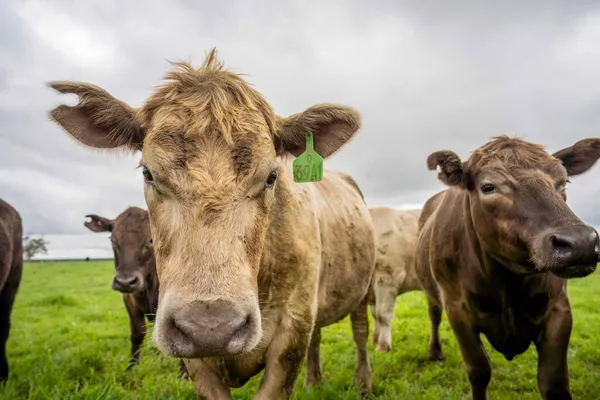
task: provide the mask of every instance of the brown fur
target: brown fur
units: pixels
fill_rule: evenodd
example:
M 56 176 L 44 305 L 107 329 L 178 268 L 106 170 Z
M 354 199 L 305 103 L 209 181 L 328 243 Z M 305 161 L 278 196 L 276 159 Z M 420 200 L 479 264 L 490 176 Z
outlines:
M 352 138 L 361 125 L 359 113 L 348 107 L 322 103 L 286 118 L 278 117 L 264 98 L 238 75 L 223 69 L 213 49 L 199 69 L 181 62 L 139 110 L 131 108 L 125 118 L 116 112 L 113 127 L 94 123 L 112 110 L 125 110 L 116 99 L 101 110 L 78 104 L 89 117 L 83 123 L 64 105 L 52 111 L 50 116 L 75 138 L 98 147 L 138 149 L 139 143 L 129 124 L 134 119 L 143 132 L 142 161 L 147 182 L 145 190 L 161 287 L 154 339 L 160 349 L 171 356 L 184 356 L 200 398 L 230 399 L 229 387 L 238 387 L 265 368 L 265 374 L 255 399 L 290 399 L 302 360 L 308 352 L 307 384 L 317 383 L 321 375 L 318 354 L 320 329 L 350 315 L 358 352 L 356 382 L 368 391 L 372 383 L 366 348 L 368 329 L 366 294 L 373 274 L 375 253 L 372 221 L 360 193 L 347 175 L 326 171 L 322 182 L 295 185 L 291 169 L 292 157 L 305 150 L 305 132 L 313 132 L 316 150 L 325 159 Z M 51 86 L 61 91 L 77 83 L 53 82 Z M 104 140 L 97 141 L 101 130 Z
M 6 344 L 10 333 L 12 308 L 21 282 L 23 264 L 22 233 L 22 223 L 20 215 L 11 205 L 0 199 L 0 382 L 4 383 L 8 379 L 9 373 L 9 367 L 6 354 Z
M 157 276 L 147 211 L 137 207 L 129 207 L 113 220 L 95 215 L 86 215 L 91 220 L 84 222 L 84 226 L 94 232 L 109 232 L 114 255 L 115 269 L 115 276 L 112 283 L 112 288 L 122 293 L 123 301 L 129 317 L 130 324 L 131 358 L 128 366 L 128 370 L 138 363 L 144 338 L 146 334 L 146 318 L 149 322 L 154 323 L 158 302 L 159 282 Z M 135 278 L 135 284 L 129 285 L 120 282 Z M 185 367 L 182 361 L 180 367 L 181 372 L 185 374 Z
M 414 267 L 415 251 L 418 233 L 418 220 L 422 210 L 397 210 L 387 207 L 375 207 L 369 209 L 375 227 L 376 249 L 376 256 L 375 273 L 372 281 L 370 303 L 374 321 L 373 341 L 379 351 L 387 351 L 391 350 L 392 337 L 391 332 L 391 322 L 394 316 L 394 310 L 397 296 L 412 291 L 421 289 Z
M 539 356 L 538 385 L 544 399 L 571 399 L 567 369 L 567 352 L 572 323 L 565 278 L 589 275 L 595 269 L 598 258 L 598 233 L 584 223 L 567 207 L 565 189 L 567 174 L 576 175 L 584 172 L 594 164 L 600 155 L 600 139 L 586 139 L 551 156 L 540 146 L 517 139 L 499 137 L 476 150 L 466 163 L 462 163 L 459 157 L 448 151 L 433 153 L 428 160 L 429 169 L 441 166 L 440 179 L 452 187 L 428 199 L 419 221 L 420 231 L 417 248 L 416 268 L 419 279 L 427 295 L 432 329 L 429 351 L 431 360 L 443 359 L 439 336 L 442 308 L 446 313 L 460 347 L 470 383 L 473 399 L 485 399 L 487 386 L 491 378 L 491 366 L 479 337 L 483 333 L 494 347 L 509 360 L 527 350 L 531 342 L 535 343 Z

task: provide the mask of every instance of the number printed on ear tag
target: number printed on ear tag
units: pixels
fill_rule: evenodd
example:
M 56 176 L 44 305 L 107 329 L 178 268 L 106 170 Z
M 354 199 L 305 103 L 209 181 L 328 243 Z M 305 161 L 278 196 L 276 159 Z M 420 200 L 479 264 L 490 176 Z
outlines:
M 323 159 L 314 149 L 314 138 L 312 132 L 307 132 L 306 137 L 306 150 L 293 161 L 293 166 L 294 182 L 299 183 L 318 182 L 322 180 L 323 176 Z

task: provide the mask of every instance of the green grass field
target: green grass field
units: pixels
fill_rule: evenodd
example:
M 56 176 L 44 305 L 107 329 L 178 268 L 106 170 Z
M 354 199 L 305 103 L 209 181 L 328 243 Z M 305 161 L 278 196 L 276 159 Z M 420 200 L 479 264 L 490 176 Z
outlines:
M 147 337 L 141 363 L 131 372 L 125 373 L 130 350 L 128 320 L 119 294 L 109 289 L 113 271 L 113 262 L 26 263 L 24 275 L 13 313 L 13 326 L 8 344 L 8 352 L 11 376 L 5 388 L 0 390 L 0 399 L 196 399 L 192 384 L 177 377 L 177 361 L 161 356 Z M 441 331 L 446 360 L 443 364 L 427 362 L 427 345 L 429 326 L 423 293 L 413 292 L 399 298 L 393 334 L 393 350 L 387 354 L 376 353 L 369 342 L 375 399 L 469 399 L 469 388 L 458 349 L 445 316 Z M 570 282 L 569 291 L 574 314 L 574 328 L 569 354 L 571 385 L 574 399 L 600 399 L 600 273 L 595 273 L 592 277 Z M 321 352 L 322 356 L 324 381 L 318 389 L 311 391 L 303 389 L 304 368 L 297 386 L 295 399 L 359 399 L 359 393 L 352 387 L 355 353 L 349 321 L 346 319 L 324 330 Z M 493 366 L 493 375 L 489 390 L 489 399 L 539 399 L 536 381 L 536 353 L 533 345 L 527 353 L 510 362 L 490 350 Z M 232 391 L 235 399 L 250 399 L 258 386 L 260 374 L 243 388 Z

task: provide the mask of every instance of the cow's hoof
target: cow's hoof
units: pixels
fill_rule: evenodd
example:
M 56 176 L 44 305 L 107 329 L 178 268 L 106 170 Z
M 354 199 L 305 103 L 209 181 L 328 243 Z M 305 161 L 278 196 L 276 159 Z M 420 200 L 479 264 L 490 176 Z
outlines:
M 124 370 L 127 372 L 131 371 L 137 364 L 137 362 L 132 360 L 133 361 L 130 361 L 126 369 Z
M 378 343 L 376 349 L 376 351 L 383 352 L 389 352 L 391 349 L 391 345 L 386 343 Z

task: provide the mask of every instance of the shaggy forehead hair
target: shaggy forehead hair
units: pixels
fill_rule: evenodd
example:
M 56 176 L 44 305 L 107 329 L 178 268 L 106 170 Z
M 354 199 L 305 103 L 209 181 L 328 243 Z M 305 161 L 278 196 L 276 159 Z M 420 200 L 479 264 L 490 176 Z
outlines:
M 518 138 L 512 138 L 504 135 L 493 137 L 491 141 L 475 150 L 467 162 L 467 166 L 469 170 L 476 170 L 491 165 L 496 167 L 509 169 L 516 168 L 530 168 L 554 162 L 559 163 L 559 161 L 547 152 L 544 146 L 528 142 Z
M 239 138 L 250 138 L 266 133 L 270 135 L 272 139 L 276 140 L 277 117 L 266 100 L 237 74 L 223 69 L 223 64 L 217 59 L 216 50 L 214 47 L 199 68 L 195 69 L 187 62 L 173 62 L 175 69 L 164 76 L 165 83 L 157 88 L 139 111 L 138 117 L 150 140 L 169 152 L 184 152 L 187 144 L 197 139 L 200 135 L 218 133 L 231 148 Z

